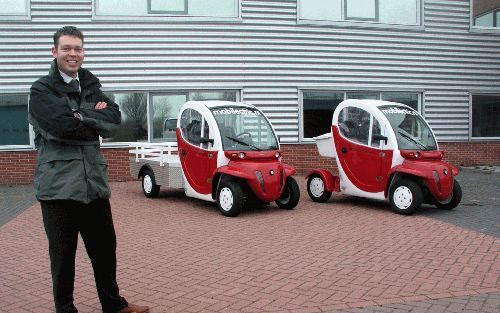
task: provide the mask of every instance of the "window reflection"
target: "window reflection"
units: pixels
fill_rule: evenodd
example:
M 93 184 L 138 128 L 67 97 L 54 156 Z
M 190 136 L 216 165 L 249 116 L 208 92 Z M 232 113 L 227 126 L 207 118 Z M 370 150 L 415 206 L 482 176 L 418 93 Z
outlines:
M 303 92 L 303 114 L 304 136 L 306 138 L 310 138 L 318 136 L 331 131 L 331 122 L 334 111 L 338 104 L 344 100 L 344 93 L 326 92 Z
M 146 95 L 142 93 L 116 93 L 112 94 L 106 94 L 119 105 L 121 116 L 121 123 L 117 129 L 112 132 L 110 138 L 103 138 L 103 142 L 133 142 L 146 141 L 148 140 L 147 115 L 147 106 Z
M 182 105 L 186 102 L 188 97 L 187 94 L 169 94 L 165 95 L 152 95 L 151 99 L 153 114 L 153 141 L 176 141 L 176 124 L 179 111 Z
M 372 99 L 376 100 L 380 99 L 405 104 L 418 111 L 420 104 L 420 94 L 409 92 L 387 92 L 365 91 L 335 92 L 336 91 L 304 91 L 302 100 L 303 106 L 303 138 L 312 138 L 330 132 L 333 113 L 339 103 L 346 99 Z
M 0 16 L 4 15 L 15 16 L 27 16 L 28 14 L 28 2 L 25 0 L 0 0 L 0 6 L 2 9 L 1 13 L 0 11 Z
M 500 0 L 473 0 L 473 26 L 480 27 L 490 28 L 499 27 L 500 23 L 499 19 L 500 15 Z
M 493 137 L 500 138 L 500 95 L 472 95 L 472 137 Z

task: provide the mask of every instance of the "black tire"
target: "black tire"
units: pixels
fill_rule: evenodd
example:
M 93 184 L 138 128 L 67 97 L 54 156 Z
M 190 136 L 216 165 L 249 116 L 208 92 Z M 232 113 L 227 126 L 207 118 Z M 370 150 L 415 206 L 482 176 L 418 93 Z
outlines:
M 391 207 L 396 213 L 404 215 L 409 215 L 413 214 L 416 210 L 420 208 L 423 200 L 423 195 L 421 187 L 415 181 L 403 178 L 394 183 L 390 190 L 389 197 Z
M 325 188 L 325 182 L 321 176 L 317 174 L 312 174 L 314 175 L 309 176 L 307 183 L 307 190 L 308 194 L 313 201 L 322 203 L 328 201 L 332 194 L 332 192 L 326 191 Z
M 160 188 L 160 186 L 156 184 L 156 182 L 155 177 L 153 172 L 149 170 L 145 170 L 143 173 L 142 178 L 142 187 L 144 195 L 149 198 L 154 198 L 158 196 Z
M 293 177 L 288 177 L 285 184 L 284 189 L 282 193 L 279 198 L 275 201 L 278 206 L 283 209 L 290 210 L 296 207 L 299 201 L 300 197 L 300 190 L 298 185 L 296 181 Z
M 462 197 L 462 190 L 460 184 L 455 179 L 452 192 L 452 195 L 449 200 L 441 202 L 436 200 L 435 204 L 437 208 L 448 210 L 452 210 L 452 209 L 456 208 L 461 201 Z
M 219 188 L 217 192 L 217 204 L 220 212 L 225 216 L 230 217 L 234 217 L 238 215 L 241 211 L 244 205 L 244 194 L 239 184 L 233 181 L 220 182 Z

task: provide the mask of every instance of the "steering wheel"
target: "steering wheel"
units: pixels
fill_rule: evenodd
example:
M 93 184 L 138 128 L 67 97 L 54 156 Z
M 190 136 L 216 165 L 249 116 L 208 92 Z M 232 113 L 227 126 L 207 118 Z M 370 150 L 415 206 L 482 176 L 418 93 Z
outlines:
M 252 135 L 248 132 L 243 132 L 241 133 L 237 135 L 236 134 L 236 138 L 239 138 L 245 136 L 249 136 L 247 137 L 251 139 Z

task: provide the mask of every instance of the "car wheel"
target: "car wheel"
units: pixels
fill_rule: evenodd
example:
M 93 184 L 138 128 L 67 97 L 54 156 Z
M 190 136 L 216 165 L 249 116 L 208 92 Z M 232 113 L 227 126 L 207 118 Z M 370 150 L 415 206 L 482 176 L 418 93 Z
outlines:
M 155 177 L 152 171 L 148 170 L 145 170 L 142 177 L 142 187 L 144 195 L 149 198 L 153 198 L 158 196 L 160 188 L 160 186 L 156 184 Z
M 244 203 L 244 195 L 242 190 L 239 184 L 235 182 L 231 181 L 221 182 L 217 194 L 217 204 L 220 212 L 225 216 L 230 217 L 234 217 L 238 215 L 241 211 L 243 207 Z
M 299 201 L 300 197 L 300 190 L 298 185 L 296 181 L 293 177 L 288 177 L 285 184 L 284 189 L 282 193 L 279 198 L 275 201 L 278 206 L 283 209 L 291 210 L 291 209 L 295 208 Z
M 331 197 L 332 193 L 332 192 L 327 191 L 325 186 L 325 182 L 321 176 L 317 174 L 316 174 L 309 176 L 307 183 L 307 191 L 311 199 L 316 202 L 325 202 Z
M 413 180 L 405 179 L 399 179 L 391 188 L 389 196 L 391 206 L 393 210 L 397 213 L 405 215 L 410 215 L 414 213 L 421 205 L 423 200 L 423 195 L 421 187 Z
M 451 210 L 458 206 L 458 205 L 461 201 L 462 197 L 462 192 L 461 187 L 458 181 L 454 180 L 454 183 L 451 198 L 445 201 L 436 201 L 435 203 L 438 208 L 447 210 Z

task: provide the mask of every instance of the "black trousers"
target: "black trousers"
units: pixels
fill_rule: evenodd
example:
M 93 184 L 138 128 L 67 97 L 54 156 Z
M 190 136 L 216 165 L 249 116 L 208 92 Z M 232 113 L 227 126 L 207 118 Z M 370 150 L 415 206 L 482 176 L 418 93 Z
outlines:
M 78 312 L 73 302 L 73 296 L 75 273 L 75 258 L 79 232 L 83 240 L 88 255 L 92 264 L 98 295 L 104 312 L 114 313 L 128 305 L 125 299 L 119 295 L 119 290 L 116 280 L 116 236 L 113 223 L 110 204 L 108 199 L 100 199 L 87 204 L 69 200 L 63 200 L 41 201 L 43 221 L 49 244 L 49 253 L 51 264 L 54 300 L 57 313 L 70 313 Z

